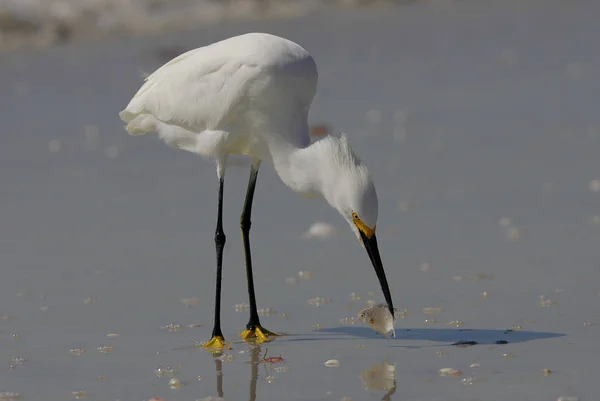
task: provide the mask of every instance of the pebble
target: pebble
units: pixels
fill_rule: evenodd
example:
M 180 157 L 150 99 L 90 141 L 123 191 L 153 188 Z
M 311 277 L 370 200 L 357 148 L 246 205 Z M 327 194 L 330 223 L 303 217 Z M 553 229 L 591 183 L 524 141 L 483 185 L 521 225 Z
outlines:
M 332 359 L 325 362 L 325 366 L 330 367 L 339 367 L 340 365 L 340 361 L 338 360 Z

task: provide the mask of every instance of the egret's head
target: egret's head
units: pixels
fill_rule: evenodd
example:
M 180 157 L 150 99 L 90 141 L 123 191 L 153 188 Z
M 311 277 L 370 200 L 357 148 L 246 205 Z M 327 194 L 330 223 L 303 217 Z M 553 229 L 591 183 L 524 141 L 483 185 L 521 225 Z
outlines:
M 341 136 L 332 153 L 332 165 L 330 171 L 334 172 L 334 178 L 330 180 L 328 187 L 324 191 L 325 198 L 346 220 L 367 252 L 381 285 L 390 313 L 394 316 L 394 309 L 385 273 L 379 252 L 376 234 L 376 227 L 378 215 L 378 200 L 374 184 L 368 170 L 354 154 L 345 136 Z

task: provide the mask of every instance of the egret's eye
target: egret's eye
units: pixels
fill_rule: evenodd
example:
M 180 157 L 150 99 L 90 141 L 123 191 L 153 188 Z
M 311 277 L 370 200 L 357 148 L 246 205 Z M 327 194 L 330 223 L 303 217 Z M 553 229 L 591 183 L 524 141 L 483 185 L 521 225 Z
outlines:
M 355 212 L 353 212 L 352 215 L 353 220 L 359 220 L 359 217 L 357 213 Z

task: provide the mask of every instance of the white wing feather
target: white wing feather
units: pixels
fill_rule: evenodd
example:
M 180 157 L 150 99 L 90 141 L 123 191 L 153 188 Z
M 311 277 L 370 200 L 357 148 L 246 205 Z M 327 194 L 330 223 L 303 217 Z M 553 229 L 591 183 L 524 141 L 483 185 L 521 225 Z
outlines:
M 183 54 L 160 68 L 148 77 L 143 85 L 120 115 L 123 120 L 128 123 L 135 121 L 136 117 L 147 114 L 164 123 L 178 126 L 197 133 L 207 130 L 217 130 L 225 128 L 229 120 L 235 119 L 237 107 L 246 95 L 247 87 L 260 71 L 257 67 L 241 63 L 211 52 L 209 47 L 192 50 Z
M 156 132 L 167 142 L 181 148 L 207 155 L 212 154 L 217 149 L 252 155 L 261 140 L 255 136 L 265 131 L 285 136 L 287 140 L 299 146 L 305 146 L 310 143 L 306 122 L 308 111 L 316 89 L 317 79 L 316 65 L 308 52 L 297 44 L 286 39 L 267 34 L 253 33 L 235 37 L 187 52 L 168 62 L 146 78 L 145 82 L 120 115 L 121 119 L 127 123 L 126 130 L 134 135 Z

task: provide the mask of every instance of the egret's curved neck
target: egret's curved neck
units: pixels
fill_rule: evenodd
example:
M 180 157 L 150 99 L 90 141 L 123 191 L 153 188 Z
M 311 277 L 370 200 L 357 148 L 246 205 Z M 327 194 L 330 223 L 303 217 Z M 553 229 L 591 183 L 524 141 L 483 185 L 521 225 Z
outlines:
M 307 197 L 323 197 L 334 207 L 339 203 L 337 198 L 340 193 L 339 188 L 351 181 L 359 180 L 365 174 L 361 169 L 359 160 L 355 157 L 345 136 L 327 136 L 313 143 L 299 143 L 295 142 L 299 137 L 293 136 L 291 141 L 278 135 L 270 135 L 267 145 L 274 168 L 284 183 L 295 191 Z M 308 142 L 308 135 L 300 137 Z
M 295 191 L 305 196 L 312 197 L 322 195 L 323 189 L 325 183 L 321 174 L 323 163 L 323 155 L 318 150 L 316 144 L 295 144 L 290 142 L 279 136 L 275 135 L 270 137 L 268 144 L 269 151 L 274 168 L 281 179 L 286 185 Z

